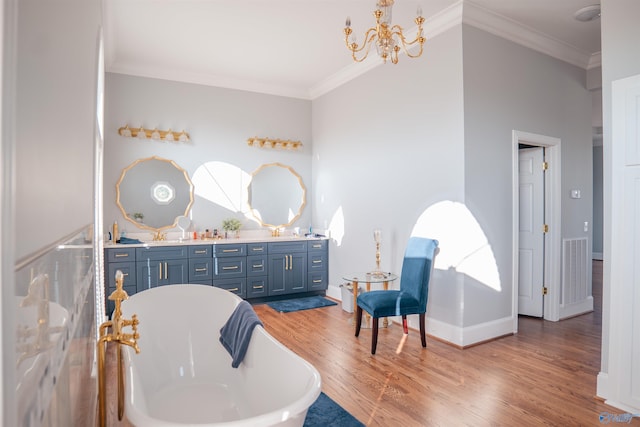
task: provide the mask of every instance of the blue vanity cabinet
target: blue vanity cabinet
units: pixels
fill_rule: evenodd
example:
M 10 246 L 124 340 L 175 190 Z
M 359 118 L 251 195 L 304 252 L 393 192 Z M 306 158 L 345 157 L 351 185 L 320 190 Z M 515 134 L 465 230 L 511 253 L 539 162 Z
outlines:
M 189 269 L 189 283 L 212 285 L 213 273 L 213 245 L 196 245 L 188 247 Z
M 308 262 L 307 269 L 308 273 L 307 282 L 307 291 L 317 291 L 326 290 L 328 287 L 328 240 L 319 240 L 317 241 L 310 241 L 308 245 Z
M 118 270 L 122 271 L 123 275 L 123 288 L 129 296 L 137 293 L 136 279 L 135 248 L 110 248 L 105 250 L 105 260 L 107 264 L 105 270 L 105 288 L 106 310 L 110 314 L 116 306 L 113 301 L 108 300 L 109 295 L 116 290 L 116 286 L 115 275 Z
M 115 289 L 115 272 L 120 269 L 124 275 L 124 289 L 130 295 L 161 285 L 190 283 L 221 287 L 244 298 L 254 299 L 308 292 L 325 291 L 328 284 L 328 240 L 300 239 L 288 241 L 237 243 L 231 239 L 210 243 L 169 246 L 121 246 L 105 248 L 105 291 L 107 298 Z M 107 315 L 112 313 L 114 306 L 113 302 L 107 301 Z
M 139 292 L 143 290 L 162 285 L 188 283 L 188 277 L 189 266 L 188 257 L 188 246 L 168 246 L 166 247 L 140 247 L 136 248 L 136 263 L 137 291 Z
M 307 241 L 292 241 L 286 242 L 268 243 L 268 267 L 269 271 L 268 282 L 268 296 L 282 295 L 287 294 L 298 293 L 307 291 Z
M 268 296 L 268 247 L 266 243 L 253 243 L 251 244 L 247 244 L 247 293 L 246 298 L 256 298 Z

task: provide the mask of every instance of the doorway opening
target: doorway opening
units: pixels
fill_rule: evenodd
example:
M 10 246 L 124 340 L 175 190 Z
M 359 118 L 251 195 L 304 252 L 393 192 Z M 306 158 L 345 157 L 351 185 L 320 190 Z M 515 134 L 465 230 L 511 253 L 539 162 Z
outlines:
M 539 318 L 543 318 L 544 294 L 546 287 L 544 280 L 544 245 L 546 224 L 544 214 L 545 201 L 544 182 L 544 175 L 548 164 L 545 160 L 545 148 L 541 146 L 535 146 L 519 143 L 519 207 L 518 230 L 519 234 L 518 285 L 518 315 L 524 315 Z
M 561 224 L 561 182 L 560 139 L 548 136 L 513 130 L 512 135 L 512 240 L 512 281 L 513 285 L 512 310 L 513 330 L 517 333 L 519 308 L 523 301 L 520 297 L 532 292 L 540 292 L 538 299 L 542 299 L 541 316 L 546 320 L 559 321 L 560 270 Z M 521 212 L 520 148 L 523 144 L 532 153 L 539 157 L 541 154 L 548 166 L 545 172 L 542 187 L 536 191 L 543 192 L 537 198 L 542 197 L 542 212 L 537 214 L 542 216 L 545 232 L 540 226 L 539 233 L 533 228 L 530 235 L 537 234 L 538 241 L 539 272 L 542 282 L 533 278 L 534 254 L 521 252 L 521 239 L 526 238 L 521 233 L 521 219 L 528 220 L 531 212 Z M 519 284 L 522 277 L 529 277 L 531 290 L 521 290 Z M 540 200 L 535 206 L 540 207 Z

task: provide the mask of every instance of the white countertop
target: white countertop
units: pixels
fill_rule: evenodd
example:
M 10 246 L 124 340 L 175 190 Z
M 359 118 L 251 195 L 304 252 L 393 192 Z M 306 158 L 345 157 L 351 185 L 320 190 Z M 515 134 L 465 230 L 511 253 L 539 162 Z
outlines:
M 110 242 L 105 242 L 104 246 L 106 249 L 111 248 L 140 247 L 157 247 L 168 246 L 191 245 L 205 245 L 236 244 L 265 242 L 269 243 L 276 242 L 299 241 L 310 241 L 327 240 L 327 237 L 282 236 L 280 237 L 262 236 L 250 236 L 244 237 L 242 236 L 238 238 L 204 239 L 185 239 L 168 237 L 167 240 L 159 241 L 142 241 L 142 243 L 124 244 L 114 244 Z M 138 237 L 131 236 L 130 238 L 137 238 L 143 240 Z

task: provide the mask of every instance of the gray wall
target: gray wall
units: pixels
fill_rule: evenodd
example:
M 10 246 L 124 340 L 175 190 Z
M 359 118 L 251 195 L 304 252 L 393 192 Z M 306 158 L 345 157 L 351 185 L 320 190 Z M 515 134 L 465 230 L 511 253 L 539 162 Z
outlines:
M 586 75 L 584 70 L 464 24 L 465 152 L 465 203 L 477 219 L 488 239 L 498 266 L 503 291 L 499 293 L 468 277 L 465 283 L 465 326 L 473 325 L 510 315 L 512 296 L 512 156 L 512 130 L 516 130 L 561 138 L 562 180 L 562 238 L 590 237 L 590 232 L 583 232 L 583 222 L 592 223 L 592 171 L 591 94 L 586 88 Z M 581 189 L 582 198 L 576 200 L 569 197 L 571 189 Z
M 98 30 L 102 13 L 96 1 L 69 1 L 62 7 L 56 2 L 28 0 L 19 2 L 16 107 L 15 207 L 16 259 L 22 258 L 93 222 L 93 166 L 95 110 L 96 100 Z
M 249 174 L 265 163 L 279 162 L 291 166 L 301 175 L 306 187 L 311 189 L 311 101 L 183 83 L 108 73 L 106 81 L 104 203 L 105 233 L 116 219 L 122 231 L 143 232 L 125 220 L 115 203 L 116 195 L 115 186 L 123 169 L 137 159 L 155 156 L 173 160 L 193 178 L 195 172 L 205 163 L 214 161 L 227 163 Z M 229 217 L 238 217 L 243 223 L 243 229 L 259 228 L 255 222 L 246 219 L 243 214 L 226 207 L 221 207 L 201 197 L 196 197 L 192 212 L 193 226 L 199 230 L 221 228 L 221 221 Z M 116 131 L 127 124 L 131 127 L 185 130 L 191 135 L 191 143 L 183 144 L 122 137 Z M 256 148 L 247 145 L 247 139 L 254 136 L 299 140 L 305 145 L 299 152 Z M 296 225 L 307 228 L 311 221 L 311 210 L 309 206 Z
M 458 27 L 430 40 L 421 59 L 401 58 L 397 65 L 385 64 L 315 100 L 313 104 L 313 194 L 314 222 L 330 228 L 333 239 L 330 251 L 330 285 L 344 283 L 342 276 L 355 271 L 371 271 L 375 266 L 375 247 L 372 233 L 377 227 L 382 231 L 381 264 L 383 270 L 400 272 L 405 245 L 423 212 L 442 201 L 462 202 L 464 198 L 464 141 L 462 69 L 462 32 Z M 431 288 L 429 307 L 431 317 L 453 325 L 462 326 L 462 317 L 458 284 L 449 280 L 437 280 L 441 276 L 448 276 L 447 265 L 438 269 Z M 441 239 L 439 261 L 446 260 L 453 242 Z M 439 224 L 432 224 L 430 228 L 419 232 L 434 237 Z

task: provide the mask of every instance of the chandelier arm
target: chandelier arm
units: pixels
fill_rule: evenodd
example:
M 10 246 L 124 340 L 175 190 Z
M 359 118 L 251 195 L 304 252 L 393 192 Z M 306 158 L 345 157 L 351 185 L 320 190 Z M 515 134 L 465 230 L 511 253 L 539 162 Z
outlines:
M 375 39 L 377 35 L 373 35 L 370 40 L 369 40 L 365 43 L 364 43 L 360 49 L 356 51 L 352 50 L 352 59 L 356 62 L 360 62 L 364 61 L 367 57 L 369 53 L 372 43 Z M 366 46 L 366 51 L 365 49 L 364 53 L 360 59 L 357 58 L 355 54 L 361 52 Z
M 391 30 L 391 34 L 397 36 L 400 40 L 403 46 L 411 46 L 418 42 L 423 44 L 426 39 L 422 34 L 422 28 L 418 27 L 417 35 L 415 39 L 409 42 L 406 39 L 403 33 L 403 28 L 398 25 L 394 25 Z
M 350 31 L 348 34 L 345 30 L 345 42 L 348 49 L 352 51 L 353 54 L 359 53 L 363 50 L 375 40 L 377 36 L 377 31 L 374 27 L 368 29 L 365 35 L 363 44 L 359 46 L 357 43 L 350 43 L 349 39 Z M 367 50 L 368 52 L 368 47 Z
M 421 42 L 419 52 L 414 55 L 409 52 L 409 51 L 405 49 L 405 54 L 410 58 L 417 58 L 421 56 L 423 52 L 423 45 Z
M 401 43 L 402 48 L 407 56 L 411 58 L 416 58 L 420 56 L 423 52 L 423 48 L 426 38 L 420 35 L 422 31 L 421 32 L 421 28 L 418 28 L 418 36 L 413 40 L 409 42 L 407 41 L 402 32 L 402 27 L 395 25 L 393 29 L 392 35 L 397 37 Z M 420 47 L 420 51 L 416 54 L 411 54 L 408 49 L 417 43 L 419 43 Z

